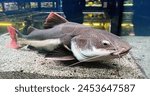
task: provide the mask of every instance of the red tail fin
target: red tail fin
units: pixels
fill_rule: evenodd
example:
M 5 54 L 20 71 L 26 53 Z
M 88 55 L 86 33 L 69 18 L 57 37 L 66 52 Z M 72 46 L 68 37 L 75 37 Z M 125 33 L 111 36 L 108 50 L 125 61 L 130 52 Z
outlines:
M 10 35 L 11 40 L 9 44 L 8 43 L 7 47 L 16 49 L 19 48 L 18 43 L 17 45 L 16 33 L 16 29 L 14 27 L 10 26 L 8 26 L 7 29 Z

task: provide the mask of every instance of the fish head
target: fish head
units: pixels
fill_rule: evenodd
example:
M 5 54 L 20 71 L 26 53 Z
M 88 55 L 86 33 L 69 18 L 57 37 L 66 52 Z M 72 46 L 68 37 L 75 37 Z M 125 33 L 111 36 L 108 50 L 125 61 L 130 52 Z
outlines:
M 96 61 L 107 60 L 117 58 L 119 58 L 127 54 L 131 48 L 131 47 L 128 43 L 124 41 L 119 37 L 108 32 L 103 31 L 101 32 L 97 31 L 93 31 L 88 33 L 82 34 L 73 38 L 71 42 L 71 49 L 75 57 L 80 61 Z

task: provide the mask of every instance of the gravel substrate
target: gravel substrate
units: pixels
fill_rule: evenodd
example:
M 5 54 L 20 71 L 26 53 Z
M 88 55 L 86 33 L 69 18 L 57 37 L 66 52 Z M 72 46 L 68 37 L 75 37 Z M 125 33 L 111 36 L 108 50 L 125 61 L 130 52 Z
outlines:
M 27 78 L 25 79 L 31 78 L 29 79 L 34 78 L 38 79 L 43 78 L 69 78 L 101 78 L 99 79 L 110 78 L 112 79 L 116 78 L 120 79 L 141 78 L 146 78 L 144 74 L 136 63 L 132 56 L 129 54 L 121 59 L 119 60 L 114 60 L 108 63 L 101 62 L 83 63 L 79 64 L 75 66 L 69 67 L 69 65 L 73 63 L 73 61 L 63 62 L 48 60 L 44 58 L 46 56 L 43 54 L 41 54 L 36 51 L 31 50 L 26 47 L 17 50 L 15 49 L 6 48 L 5 46 L 9 41 L 9 34 L 4 34 L 0 36 L 0 78 L 5 78 L 9 79 L 13 78 L 18 79 L 23 78 L 21 79 Z

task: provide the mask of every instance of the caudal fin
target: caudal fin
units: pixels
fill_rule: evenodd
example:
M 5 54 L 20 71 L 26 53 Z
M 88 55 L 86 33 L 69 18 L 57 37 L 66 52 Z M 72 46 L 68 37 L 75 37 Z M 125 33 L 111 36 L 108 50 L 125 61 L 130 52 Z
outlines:
M 8 33 L 9 32 L 11 40 L 10 41 L 6 46 L 7 47 L 15 49 L 18 49 L 19 47 L 18 43 L 17 45 L 16 33 L 16 29 L 12 26 L 8 26 L 7 29 Z

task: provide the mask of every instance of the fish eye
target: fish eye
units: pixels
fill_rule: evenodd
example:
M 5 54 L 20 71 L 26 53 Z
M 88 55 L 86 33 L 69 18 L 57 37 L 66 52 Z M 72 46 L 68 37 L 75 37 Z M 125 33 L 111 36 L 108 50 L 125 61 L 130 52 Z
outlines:
M 110 42 L 106 40 L 103 40 L 102 43 L 104 46 L 110 45 Z

